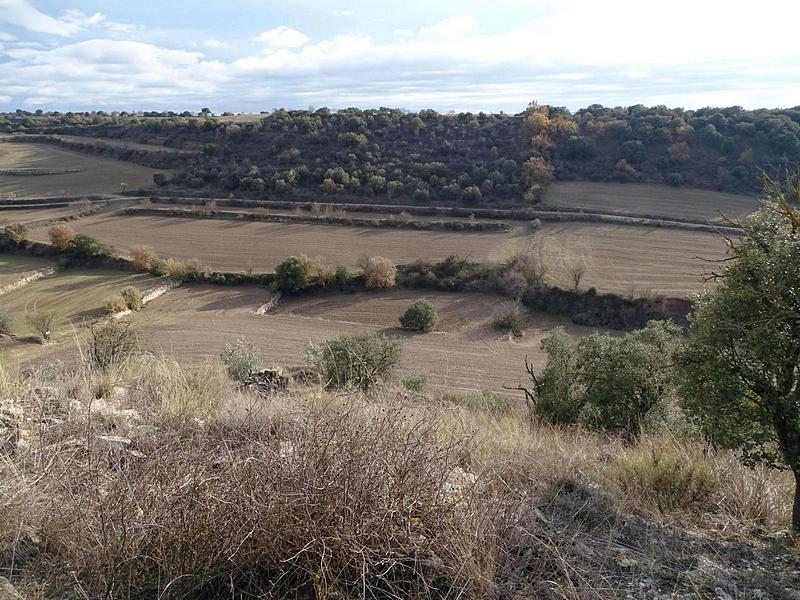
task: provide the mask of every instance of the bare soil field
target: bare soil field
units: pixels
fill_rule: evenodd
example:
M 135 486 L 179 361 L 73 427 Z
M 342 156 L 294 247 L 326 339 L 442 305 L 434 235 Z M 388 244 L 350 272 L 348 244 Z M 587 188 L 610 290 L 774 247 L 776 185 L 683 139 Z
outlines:
M 12 223 L 30 223 L 49 220 L 76 214 L 80 209 L 75 207 L 66 206 L 64 207 L 44 208 L 28 207 L 14 208 L 10 210 L 0 209 L 0 225 Z
M 437 293 L 401 290 L 284 300 L 271 314 L 256 315 L 254 310 L 268 299 L 268 289 L 255 287 L 227 288 L 211 286 L 185 286 L 166 293 L 132 317 L 149 348 L 189 363 L 215 362 L 224 343 L 242 336 L 257 345 L 267 365 L 294 366 L 303 364 L 303 352 L 307 340 L 320 342 L 339 335 L 373 331 L 404 337 L 402 373 L 424 372 L 433 386 L 452 388 L 502 390 L 502 386 L 525 381 L 524 361 L 526 356 L 541 365 L 540 339 L 561 324 L 573 335 L 585 335 L 594 330 L 575 326 L 554 318 L 532 315 L 527 320 L 524 337 L 515 342 L 502 332 L 494 330 L 490 323 L 500 301 L 497 296 L 474 294 Z M 399 329 L 398 319 L 409 305 L 420 298 L 426 298 L 437 307 L 440 319 L 435 332 L 428 334 L 409 334 Z
M 652 293 L 684 297 L 703 288 L 702 275 L 710 266 L 702 260 L 722 257 L 725 249 L 724 241 L 716 234 L 637 226 L 584 223 L 548 224 L 535 234 L 524 228 L 504 233 L 472 233 L 361 228 L 333 225 L 262 223 L 166 217 L 96 215 L 71 223 L 77 231 L 95 236 L 114 245 L 125 254 L 136 245 L 150 245 L 161 257 L 197 258 L 216 270 L 239 271 L 270 271 L 287 256 L 304 253 L 331 266 L 339 264 L 352 265 L 363 255 L 384 255 L 399 264 L 422 258 L 436 260 L 455 253 L 479 261 L 503 261 L 518 251 L 530 248 L 541 251 L 548 264 L 552 283 L 569 286 L 565 266 L 576 259 L 582 259 L 588 266 L 582 287 L 594 286 L 598 291 L 637 295 Z M 46 241 L 46 230 L 33 231 L 33 239 Z
M 81 169 L 74 172 L 38 175 L 0 175 L 0 197 L 39 197 L 76 196 L 100 193 L 112 193 L 120 191 L 122 182 L 126 183 L 129 190 L 153 186 L 152 176 L 157 170 L 134 164 L 107 158 L 94 157 L 62 149 L 46 144 L 0 143 L 0 169 L 53 169 L 62 170 Z
M 21 255 L 0 255 L 0 288 L 15 282 L 19 280 L 24 274 L 54 265 L 48 259 Z M 5 304 L 5 298 L 0 298 L 0 304 Z
M 191 154 L 192 151 L 160 145 L 132 142 L 120 139 L 102 138 L 96 138 L 84 136 L 68 135 L 58 134 L 51 137 L 73 143 L 84 144 L 90 146 L 94 146 L 99 141 L 106 146 L 114 148 L 137 150 L 152 152 L 166 152 L 184 154 Z
M 640 296 L 652 293 L 675 297 L 685 297 L 704 289 L 703 274 L 714 266 L 705 260 L 722 258 L 725 252 L 725 241 L 717 234 L 637 226 L 584 223 L 547 224 L 535 238 L 549 267 L 549 276 L 552 282 L 565 287 L 570 286 L 565 267 L 575 260 L 583 261 L 587 267 L 581 288 L 595 287 L 599 291 Z
M 649 184 L 626 184 L 583 182 L 560 182 L 548 187 L 543 202 L 548 205 L 572 209 L 592 210 L 629 216 L 652 216 L 714 222 L 721 222 L 721 214 L 733 218 L 743 216 L 758 209 L 757 199 L 743 195 L 707 190 L 680 188 Z
M 382 255 L 399 264 L 421 259 L 442 259 L 453 253 L 481 261 L 502 260 L 529 242 L 532 236 L 528 231 L 502 233 L 421 231 L 351 227 L 338 225 L 247 222 L 176 217 L 116 216 L 103 215 L 85 218 L 70 225 L 78 232 L 92 235 L 112 244 L 125 254 L 138 245 L 149 245 L 162 257 L 197 258 L 216 270 L 243 271 L 251 268 L 257 271 L 270 271 L 288 256 L 303 253 L 332 266 L 339 264 L 354 265 L 362 255 Z M 46 231 L 36 231 L 31 237 L 46 242 Z

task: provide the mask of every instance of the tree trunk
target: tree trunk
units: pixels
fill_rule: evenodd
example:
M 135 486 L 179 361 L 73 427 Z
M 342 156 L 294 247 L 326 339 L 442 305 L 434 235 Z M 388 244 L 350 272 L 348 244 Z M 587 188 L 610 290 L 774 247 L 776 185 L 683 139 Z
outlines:
M 800 535 L 800 468 L 795 468 L 793 471 L 795 478 L 795 486 L 793 506 L 791 521 L 791 525 L 792 533 L 796 535 Z

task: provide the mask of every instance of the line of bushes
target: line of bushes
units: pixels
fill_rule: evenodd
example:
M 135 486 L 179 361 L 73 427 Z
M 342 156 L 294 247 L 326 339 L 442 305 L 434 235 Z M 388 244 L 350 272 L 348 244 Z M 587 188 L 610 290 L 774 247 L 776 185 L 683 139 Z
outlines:
M 628 299 L 615 294 L 598 294 L 594 288 L 583 291 L 562 289 L 545 283 L 543 270 L 534 257 L 515 257 L 505 263 L 497 264 L 482 264 L 451 256 L 441 262 L 419 261 L 406 265 L 398 266 L 397 283 L 403 287 L 453 291 L 473 291 L 502 294 L 511 297 L 530 309 L 553 314 L 569 316 L 574 323 L 589 326 L 603 326 L 616 329 L 627 329 L 644 326 L 649 320 L 669 318 L 684 325 L 690 308 L 690 302 L 673 299 L 670 303 L 661 297 Z
M 406 220 L 394 218 L 372 219 L 368 218 L 304 215 L 285 215 L 246 213 L 231 211 L 223 211 L 214 209 L 196 210 L 173 208 L 167 209 L 130 207 L 120 212 L 126 215 L 141 215 L 236 220 L 244 220 L 287 223 L 291 222 L 369 227 L 424 230 L 488 231 L 506 231 L 510 228 L 505 223 L 472 221 L 432 221 Z
M 160 259 L 147 247 L 137 247 L 132 252 L 132 260 L 117 257 L 117 249 L 90 236 L 77 234 L 64 224 L 49 229 L 52 245 L 27 240 L 27 228 L 23 225 L 8 225 L 0 234 L 0 251 L 19 252 L 63 258 L 66 262 L 133 270 L 185 281 L 221 285 L 259 285 L 270 286 L 289 294 L 309 294 L 327 291 L 342 292 L 396 287 L 419 288 L 449 291 L 473 291 L 499 294 L 509 297 L 532 310 L 568 316 L 575 324 L 623 329 L 642 327 L 650 320 L 670 318 L 684 325 L 691 305 L 688 301 L 661 298 L 624 298 L 615 294 L 598 294 L 593 287 L 585 291 L 561 289 L 545 283 L 545 270 L 538 257 L 532 254 L 518 255 L 501 264 L 482 264 L 451 256 L 442 261 L 417 261 L 408 265 L 393 265 L 388 259 L 381 257 L 364 258 L 355 270 L 340 264 L 333 270 L 303 255 L 288 258 L 276 268 L 275 273 L 237 273 L 212 271 L 196 260 Z
M 159 204 L 207 205 L 210 201 L 219 206 L 244 208 L 300 209 L 312 211 L 315 207 L 330 207 L 361 212 L 371 212 L 399 214 L 403 212 L 420 216 L 446 216 L 467 218 L 471 217 L 516 220 L 528 220 L 532 218 L 532 210 L 527 208 L 516 209 L 472 208 L 444 206 L 420 206 L 416 205 L 351 203 L 344 200 L 334 203 L 323 203 L 308 201 L 276 200 L 255 200 L 240 198 L 211 198 L 176 196 L 151 196 L 151 202 Z
M 467 218 L 472 217 L 482 219 L 531 220 L 536 219 L 553 222 L 584 222 L 635 225 L 707 232 L 740 233 L 740 228 L 728 226 L 715 226 L 701 220 L 677 217 L 666 218 L 658 215 L 627 216 L 600 211 L 542 206 L 536 208 L 514 209 L 465 208 L 459 207 L 358 204 L 341 203 L 337 204 L 326 204 L 311 202 L 232 199 L 174 198 L 152 197 L 153 203 L 166 204 L 187 204 L 195 206 L 203 206 L 212 203 L 217 206 L 247 208 L 297 209 L 313 211 L 317 209 L 331 207 L 337 210 L 347 210 L 423 216 L 446 216 Z M 471 223 L 465 226 L 460 222 L 447 222 L 444 227 L 431 226 L 430 222 L 388 220 L 387 226 L 402 226 L 420 229 L 428 229 L 507 230 L 507 225 L 496 223 Z M 360 224 L 361 219 L 345 217 L 339 218 L 311 216 L 307 218 L 337 223 Z M 255 216 L 264 220 L 284 220 L 276 216 L 270 218 Z M 211 209 L 198 212 L 204 213 L 215 212 L 224 213 Z M 294 220 L 306 219 L 298 215 Z M 203 214 L 210 217 L 215 215 Z

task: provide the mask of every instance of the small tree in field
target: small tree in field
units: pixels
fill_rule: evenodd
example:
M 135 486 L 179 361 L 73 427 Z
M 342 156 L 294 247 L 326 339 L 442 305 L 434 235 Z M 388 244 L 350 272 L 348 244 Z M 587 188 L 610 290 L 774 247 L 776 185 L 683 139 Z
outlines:
M 27 316 L 27 320 L 29 324 L 40 337 L 42 344 L 50 338 L 53 323 L 55 319 L 55 314 L 52 312 L 45 311 L 33 313 Z
M 137 272 L 144 273 L 149 272 L 156 257 L 152 249 L 146 246 L 138 246 L 132 249 L 131 254 L 134 270 Z
M 568 263 L 566 267 L 568 275 L 574 291 L 578 290 L 581 282 L 587 270 L 587 264 L 581 259 L 575 259 Z
M 790 206 L 778 186 L 768 186 L 766 204 L 745 221 L 741 238 L 729 240 L 729 259 L 718 277 L 721 283 L 698 300 L 692 313 L 689 344 L 679 356 L 681 394 L 685 410 L 698 422 L 710 442 L 720 446 L 738 449 L 747 464 L 764 463 L 772 467 L 790 469 L 796 481 L 791 525 L 794 532 L 800 535 L 800 295 L 800 211 Z
M 48 231 L 50 241 L 53 248 L 59 251 L 64 251 L 68 249 L 76 234 L 72 228 L 63 224 L 52 226 Z
M 438 320 L 438 316 L 435 308 L 430 302 L 423 300 L 419 300 L 411 305 L 399 319 L 402 327 L 406 330 L 424 332 L 429 332 L 433 330 Z
M 122 362 L 140 350 L 138 335 L 129 322 L 116 320 L 112 320 L 105 322 L 95 322 L 89 326 L 90 337 L 89 354 L 92 364 L 99 369 L 104 371 L 111 366 Z
M 238 338 L 233 342 L 227 342 L 220 353 L 220 358 L 226 368 L 228 374 L 233 380 L 241 383 L 245 382 L 251 374 L 263 368 L 261 358 L 257 350 L 253 344 L 242 338 Z
M 372 289 L 394 287 L 395 283 L 396 271 L 394 264 L 389 259 L 378 256 L 368 258 L 364 270 L 365 287 Z
M 309 343 L 306 348 L 306 360 L 318 370 L 326 388 L 357 387 L 366 393 L 380 381 L 390 378 L 399 364 L 401 349 L 399 341 L 386 337 L 371 333 L 343 336 L 318 344 Z

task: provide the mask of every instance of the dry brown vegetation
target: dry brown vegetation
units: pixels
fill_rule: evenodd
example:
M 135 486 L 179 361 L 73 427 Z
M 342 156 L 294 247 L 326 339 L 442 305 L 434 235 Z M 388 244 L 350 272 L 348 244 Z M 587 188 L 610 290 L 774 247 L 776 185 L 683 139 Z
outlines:
M 0 175 L 0 197 L 5 197 L 10 194 L 20 197 L 40 197 L 73 196 L 100 193 L 119 193 L 123 182 L 128 183 L 128 189 L 134 190 L 140 187 L 151 187 L 154 183 L 152 177 L 156 170 L 130 163 L 107 158 L 86 155 L 43 144 L 0 143 L 0 167 L 5 169 L 42 167 L 64 169 L 81 169 L 74 172 L 58 174 L 21 176 L 17 175 Z
M 148 357 L 101 374 L 81 367 L 72 372 L 56 365 L 22 376 L 0 369 L 4 416 L 0 474 L 0 567 L 27 598 L 51 597 L 69 589 L 76 598 L 217 598 L 221 597 L 330 598 L 374 597 L 599 599 L 743 596 L 757 589 L 766 597 L 787 598 L 798 584 L 797 561 L 780 536 L 765 536 L 787 517 L 790 483 L 781 473 L 745 469 L 728 453 L 703 453 L 702 446 L 681 435 L 650 437 L 634 446 L 578 429 L 557 429 L 531 424 L 517 408 L 500 415 L 382 389 L 372 396 L 326 393 L 317 388 L 293 388 L 289 394 L 260 399 L 235 390 L 219 365 L 195 369 Z

